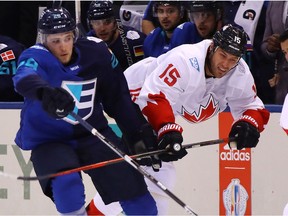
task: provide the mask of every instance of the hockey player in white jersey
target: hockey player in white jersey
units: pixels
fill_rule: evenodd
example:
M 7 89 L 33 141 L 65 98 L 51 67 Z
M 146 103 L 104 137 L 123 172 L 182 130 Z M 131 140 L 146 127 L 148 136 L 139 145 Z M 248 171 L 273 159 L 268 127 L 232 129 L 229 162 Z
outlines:
M 214 35 L 212 40 L 205 40 L 196 44 L 187 44 L 179 46 L 162 55 L 157 58 L 150 57 L 136 63 L 130 67 L 124 72 L 133 101 L 138 104 L 143 114 L 153 127 L 158 135 L 159 145 L 159 149 L 170 148 L 170 152 L 159 156 L 163 160 L 162 167 L 159 172 L 152 173 L 157 179 L 161 179 L 165 185 L 174 185 L 166 175 L 175 172 L 172 162 L 182 158 L 187 154 L 186 150 L 182 148 L 178 151 L 173 149 L 174 144 L 182 144 L 183 140 L 182 134 L 183 128 L 175 122 L 175 117 L 180 116 L 191 123 L 198 123 L 207 120 L 223 111 L 229 106 L 234 122 L 228 137 L 236 137 L 237 149 L 250 148 L 256 147 L 259 140 L 260 134 L 264 129 L 269 119 L 270 113 L 265 109 L 262 101 L 257 97 L 256 88 L 254 81 L 248 66 L 242 58 L 241 58 L 245 51 L 245 46 L 247 42 L 247 35 L 244 31 L 230 25 L 226 25 Z M 148 186 L 151 193 L 155 195 L 159 215 L 167 215 L 169 197 L 157 188 L 152 188 Z M 105 207 L 102 211 L 105 215 Z
M 280 120 L 280 125 L 287 135 L 288 135 L 288 94 L 287 94 L 284 101 L 281 113 Z M 288 62 L 288 29 L 281 34 L 279 38 L 280 44 L 281 49 L 284 56 L 287 62 Z M 283 210 L 283 216 L 288 216 L 288 204 L 287 202 Z
M 286 133 L 288 136 L 288 94 L 287 94 L 284 101 L 282 110 L 280 120 L 280 125 Z M 279 38 L 280 44 L 281 49 L 284 56 L 287 62 L 288 62 L 288 29 L 281 34 Z M 287 204 L 287 209 L 285 215 L 288 215 L 288 206 Z

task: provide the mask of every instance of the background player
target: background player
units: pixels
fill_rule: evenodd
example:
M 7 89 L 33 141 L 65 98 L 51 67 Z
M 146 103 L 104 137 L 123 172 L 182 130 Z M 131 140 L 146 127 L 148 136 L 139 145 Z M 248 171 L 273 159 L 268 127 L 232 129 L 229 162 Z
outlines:
M 2 35 L 0 35 L 0 101 L 11 102 L 23 101 L 23 97 L 16 92 L 15 92 L 13 84 L 12 77 L 15 75 L 17 67 L 17 62 L 18 58 L 23 50 L 26 49 L 24 45 L 19 43 L 13 39 L 9 37 Z
M 193 1 L 188 4 L 190 9 L 188 13 L 191 21 L 180 24 L 174 31 L 173 36 L 171 40 L 171 48 L 184 44 L 193 44 L 201 41 L 204 39 L 212 39 L 212 38 L 216 31 L 221 29 L 222 25 L 222 17 L 223 11 L 222 2 L 212 1 Z
M 143 48 L 145 57 L 154 56 L 152 57 L 157 57 L 171 49 L 170 45 L 170 41 L 172 40 L 174 31 L 178 25 L 188 20 L 187 16 L 187 12 L 185 6 L 186 6 L 185 1 L 173 1 L 166 0 L 162 1 L 153 1 L 153 15 L 157 18 L 159 22 L 159 26 L 149 33 L 144 41 Z
M 124 70 L 134 63 L 144 58 L 143 47 L 144 40 L 147 36 L 145 34 L 131 27 L 122 25 L 120 20 L 117 21 L 115 13 L 113 9 L 113 3 L 108 0 L 103 1 L 91 1 L 87 14 L 88 23 L 92 28 L 88 35 L 97 37 L 101 39 L 106 42 L 108 46 L 113 52 L 119 61 L 120 64 L 123 69 Z

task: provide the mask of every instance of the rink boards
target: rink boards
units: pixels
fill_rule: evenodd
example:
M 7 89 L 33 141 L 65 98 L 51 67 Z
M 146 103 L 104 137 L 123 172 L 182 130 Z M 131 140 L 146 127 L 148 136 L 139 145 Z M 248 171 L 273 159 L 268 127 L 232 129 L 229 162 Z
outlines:
M 217 215 L 229 212 L 234 215 L 239 214 L 244 210 L 246 215 L 281 215 L 288 198 L 288 190 L 287 183 L 288 173 L 286 167 L 288 163 L 288 138 L 279 125 L 281 106 L 266 106 L 271 112 L 271 117 L 266 129 L 262 134 L 258 146 L 253 150 L 248 149 L 241 151 L 236 150 L 232 151 L 228 149 L 226 143 L 219 145 L 208 146 L 188 150 L 189 155 L 179 161 L 175 162 L 177 173 L 177 183 L 173 193 L 200 215 Z M 51 201 L 43 195 L 37 181 L 25 182 L 6 177 L 0 176 L 0 215 L 53 215 L 57 214 Z M 14 143 L 15 134 L 19 126 L 19 117 L 20 113 L 19 104 L 0 104 L 0 171 L 17 176 L 35 176 L 32 165 L 29 161 L 29 152 L 20 150 Z M 229 112 L 225 112 L 205 122 L 194 125 L 188 124 L 185 120 L 177 118 L 177 122 L 184 128 L 184 144 L 222 138 L 227 134 L 232 120 Z M 169 209 L 170 215 L 186 215 L 185 210 L 171 199 Z M 83 174 L 86 186 L 87 200 L 89 202 L 96 192 L 87 176 Z M 114 124 L 113 120 L 109 120 L 112 126 Z

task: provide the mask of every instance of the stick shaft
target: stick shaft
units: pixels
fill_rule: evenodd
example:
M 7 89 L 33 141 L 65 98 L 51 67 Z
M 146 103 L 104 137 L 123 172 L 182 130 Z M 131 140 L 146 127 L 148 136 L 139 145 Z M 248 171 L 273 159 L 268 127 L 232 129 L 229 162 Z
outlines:
M 76 168 L 56 173 L 43 176 L 33 177 L 28 177 L 30 176 L 24 177 L 17 177 L 17 179 L 22 180 L 40 180 L 49 178 L 53 178 L 59 176 L 76 172 L 88 170 L 98 168 L 117 163 L 124 162 L 124 160 L 121 156 L 120 158 L 113 159 L 97 163 Z M 226 143 L 230 141 L 233 141 L 235 139 L 227 138 L 221 138 L 223 139 L 218 139 L 206 141 L 183 145 L 182 147 L 185 149 L 195 148 L 214 145 L 217 144 Z M 139 154 L 129 156 L 133 159 L 142 158 L 160 154 L 166 152 L 166 150 L 162 149 L 164 150 L 158 150 Z
M 81 19 L 81 0 L 75 0 L 75 13 L 76 25 L 79 31 L 81 37 L 82 36 L 86 36 L 86 31 L 82 24 Z
M 112 143 L 101 134 L 86 121 L 84 120 L 74 112 L 70 112 L 70 115 L 75 118 L 78 122 L 88 130 L 94 135 L 96 136 L 105 144 L 112 150 L 122 158 L 139 172 L 143 175 L 153 183 L 160 189 L 164 192 L 172 199 L 182 207 L 186 210 L 186 212 L 190 214 L 197 215 L 194 211 L 181 200 L 176 196 L 169 190 L 160 182 L 157 180 L 150 174 L 146 171 L 135 161 L 132 158 L 125 154 Z
M 76 22 L 77 24 L 81 22 L 81 0 L 75 0 L 75 16 Z

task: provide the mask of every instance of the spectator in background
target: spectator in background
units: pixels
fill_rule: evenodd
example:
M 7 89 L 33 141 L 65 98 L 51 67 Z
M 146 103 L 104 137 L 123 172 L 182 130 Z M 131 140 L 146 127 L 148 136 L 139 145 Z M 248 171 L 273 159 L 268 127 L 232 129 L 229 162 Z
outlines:
M 286 29 L 279 37 L 279 39 L 281 50 L 284 55 L 286 61 L 288 62 L 288 29 Z
M 143 45 L 144 53 L 145 57 L 150 57 L 148 56 L 156 57 L 170 50 L 170 41 L 173 35 L 175 28 L 180 24 L 188 20 L 184 2 L 182 1 L 171 1 L 165 0 L 167 1 L 158 1 L 153 3 L 153 10 L 154 14 L 158 19 L 160 26 L 154 29 L 146 38 Z
M 18 58 L 22 52 L 25 48 L 24 45 L 19 43 L 11 38 L 3 35 L 0 35 L 0 88 L 0 101 L 3 102 L 16 102 L 23 101 L 23 97 L 17 93 L 14 89 L 14 87 L 12 77 L 15 75 L 17 67 L 17 62 Z
M 251 52 L 247 52 L 246 59 L 251 71 L 254 78 L 257 89 L 257 93 L 259 97 L 260 97 L 264 104 L 275 104 L 275 86 L 270 84 L 274 79 L 274 66 L 273 62 L 267 60 L 261 50 L 261 46 L 265 29 L 266 18 L 266 14 L 268 3 L 268 1 L 256 1 L 258 4 L 258 9 L 262 8 L 259 16 L 259 18 L 253 34 L 250 30 L 249 37 L 252 39 L 251 42 L 253 46 L 253 50 Z M 246 16 L 241 16 L 244 17 Z
M 261 45 L 265 29 L 266 10 L 269 3 L 268 1 L 258 0 L 260 1 L 223 1 L 223 24 L 231 24 L 240 26 L 246 31 L 249 36 L 250 42 L 247 47 L 248 48 L 246 53 L 243 57 L 246 61 L 249 66 L 255 81 L 256 86 L 258 95 L 265 104 L 271 104 L 275 103 L 275 89 L 274 85 L 269 85 L 274 82 L 274 65 L 272 61 L 268 61 L 264 55 L 261 50 Z
M 222 27 L 222 15 L 223 11 L 221 2 L 211 1 L 194 1 L 189 4 L 190 9 L 188 14 L 189 14 L 191 22 L 186 22 L 180 25 L 174 30 L 173 35 L 174 35 L 171 40 L 171 47 L 173 48 L 180 45 L 185 44 L 193 44 L 201 41 L 204 39 L 211 39 L 215 32 Z
M 131 27 L 123 26 L 120 20 L 115 18 L 115 13 L 113 9 L 113 5 L 111 1 L 106 0 L 102 1 L 91 1 L 87 14 L 88 22 L 92 29 L 88 34 L 90 36 L 95 36 L 105 41 L 108 46 L 112 51 L 116 57 L 119 61 L 121 66 L 124 70 L 134 63 L 144 58 L 143 47 L 144 40 L 147 36 L 145 34 Z
M 288 8 L 288 1 L 270 1 L 267 9 L 266 16 L 266 21 L 265 30 L 261 46 L 261 50 L 266 59 L 273 62 L 275 68 L 274 70 L 275 76 L 273 80 L 271 80 L 270 85 L 275 87 L 275 104 L 283 104 L 286 95 L 288 90 L 288 67 L 284 57 L 281 51 L 280 45 L 279 36 L 288 26 L 287 14 Z

